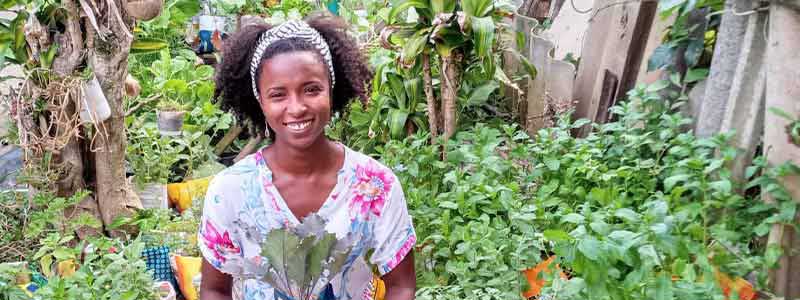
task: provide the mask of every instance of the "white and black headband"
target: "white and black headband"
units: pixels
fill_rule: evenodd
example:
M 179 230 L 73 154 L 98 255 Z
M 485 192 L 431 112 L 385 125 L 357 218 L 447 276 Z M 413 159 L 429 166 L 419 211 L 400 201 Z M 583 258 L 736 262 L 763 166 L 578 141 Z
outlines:
M 256 75 L 260 62 L 265 51 L 269 46 L 278 41 L 286 39 L 295 38 L 301 39 L 308 42 L 318 50 L 329 69 L 332 89 L 335 83 L 335 78 L 332 60 L 332 56 L 328 45 L 316 29 L 311 27 L 306 23 L 302 21 L 292 20 L 276 26 L 262 33 L 259 40 L 251 61 L 250 72 L 253 91 L 256 99 L 260 101 L 257 86 Z

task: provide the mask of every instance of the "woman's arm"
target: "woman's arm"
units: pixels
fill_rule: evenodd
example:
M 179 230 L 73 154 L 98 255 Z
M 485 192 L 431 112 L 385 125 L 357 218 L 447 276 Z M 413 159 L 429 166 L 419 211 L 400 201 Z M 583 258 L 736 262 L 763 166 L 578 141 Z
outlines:
M 201 271 L 202 277 L 200 289 L 200 300 L 231 300 L 232 278 L 230 275 L 220 272 L 204 259 L 203 259 Z
M 386 286 L 386 300 L 411 300 L 415 299 L 416 283 L 416 279 L 414 265 L 413 251 L 411 251 L 396 267 L 382 277 L 382 279 Z

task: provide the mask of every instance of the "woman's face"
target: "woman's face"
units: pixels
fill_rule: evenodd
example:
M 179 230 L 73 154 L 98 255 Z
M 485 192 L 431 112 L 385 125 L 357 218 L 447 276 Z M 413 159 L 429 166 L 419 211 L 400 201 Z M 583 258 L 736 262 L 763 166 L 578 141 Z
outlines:
M 315 53 L 308 51 L 295 51 L 276 55 L 266 60 L 262 66 L 258 84 L 261 101 L 260 105 L 268 124 L 275 131 L 275 144 L 284 144 L 293 148 L 306 149 L 324 136 L 324 129 L 330 120 L 331 112 L 330 86 L 328 68 L 318 57 Z

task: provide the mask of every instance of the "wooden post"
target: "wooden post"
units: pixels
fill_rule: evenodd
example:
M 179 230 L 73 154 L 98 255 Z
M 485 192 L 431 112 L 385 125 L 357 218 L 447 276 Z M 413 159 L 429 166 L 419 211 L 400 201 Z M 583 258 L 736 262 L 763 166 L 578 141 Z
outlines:
M 797 6 L 796 1 L 772 1 L 769 16 L 769 40 L 767 48 L 767 73 L 766 106 L 779 108 L 793 116 L 800 116 L 800 55 L 796 52 L 800 47 L 800 13 L 791 6 Z M 779 268 L 770 272 L 770 282 L 775 293 L 788 299 L 794 299 L 800 296 L 800 255 L 800 238 L 792 227 L 775 224 L 770 232 L 769 243 L 778 244 L 783 248 L 784 255 L 779 260 Z M 791 143 L 788 138 L 786 128 L 790 121 L 767 112 L 764 130 L 764 147 L 768 162 L 772 165 L 780 164 L 789 161 L 800 165 L 800 147 Z M 789 176 L 781 180 L 794 200 L 800 203 L 800 176 Z M 800 222 L 800 216 L 795 216 L 795 223 Z

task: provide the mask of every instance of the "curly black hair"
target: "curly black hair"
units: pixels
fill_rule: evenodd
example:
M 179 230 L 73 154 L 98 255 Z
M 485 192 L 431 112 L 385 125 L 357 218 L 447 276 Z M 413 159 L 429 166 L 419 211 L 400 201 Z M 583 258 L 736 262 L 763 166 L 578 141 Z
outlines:
M 218 65 L 215 78 L 216 88 L 214 97 L 220 104 L 222 109 L 230 112 L 239 120 L 248 124 L 253 134 L 264 132 L 266 124 L 259 102 L 253 94 L 250 73 L 251 60 L 261 34 L 270 29 L 271 25 L 259 24 L 244 27 L 227 39 L 222 50 L 222 62 Z M 322 14 L 317 14 L 305 19 L 306 23 L 319 32 L 330 48 L 336 83 L 331 92 L 332 112 L 342 111 L 352 99 L 358 98 L 365 103 L 368 98 L 368 84 L 371 80 L 372 74 L 355 40 L 347 34 L 347 23 L 340 18 Z M 274 43 L 267 48 L 262 56 L 260 64 L 275 55 L 288 52 L 309 50 L 318 53 L 313 45 L 301 39 L 286 39 Z M 324 61 L 319 55 L 320 63 Z

